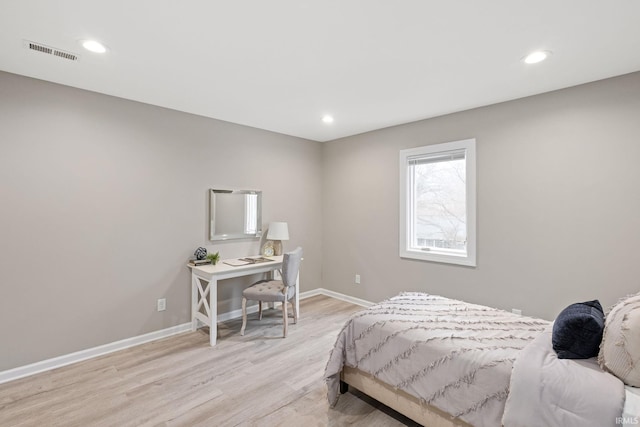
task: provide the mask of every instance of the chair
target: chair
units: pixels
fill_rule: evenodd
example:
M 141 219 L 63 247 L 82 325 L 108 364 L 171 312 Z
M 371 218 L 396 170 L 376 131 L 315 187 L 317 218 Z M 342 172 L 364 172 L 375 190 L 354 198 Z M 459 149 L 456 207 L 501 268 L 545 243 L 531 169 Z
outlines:
M 247 321 L 246 308 L 247 300 L 259 301 L 259 319 L 262 320 L 262 302 L 282 302 L 283 322 L 283 338 L 287 337 L 288 317 L 287 307 L 289 302 L 292 303 L 294 323 L 297 323 L 297 314 L 295 301 L 296 281 L 302 256 L 302 248 L 299 247 L 293 251 L 284 254 L 283 259 L 282 280 L 262 280 L 255 283 L 243 291 L 242 308 L 242 312 L 243 322 L 240 334 L 244 335 Z

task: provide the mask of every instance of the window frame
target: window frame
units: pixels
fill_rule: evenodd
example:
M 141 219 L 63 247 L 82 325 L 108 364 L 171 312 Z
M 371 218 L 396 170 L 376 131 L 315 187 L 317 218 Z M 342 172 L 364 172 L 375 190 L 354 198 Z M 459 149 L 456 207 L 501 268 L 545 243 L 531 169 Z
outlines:
M 458 141 L 428 145 L 404 150 L 400 150 L 399 161 L 400 218 L 399 225 L 399 258 L 404 258 L 477 267 L 476 235 L 476 140 L 472 138 Z M 465 151 L 466 186 L 465 191 L 467 240 L 466 255 L 459 254 L 445 250 L 418 250 L 410 248 L 411 236 L 411 213 L 410 204 L 412 200 L 412 178 L 410 172 L 410 160 L 417 157 L 441 155 L 460 151 Z

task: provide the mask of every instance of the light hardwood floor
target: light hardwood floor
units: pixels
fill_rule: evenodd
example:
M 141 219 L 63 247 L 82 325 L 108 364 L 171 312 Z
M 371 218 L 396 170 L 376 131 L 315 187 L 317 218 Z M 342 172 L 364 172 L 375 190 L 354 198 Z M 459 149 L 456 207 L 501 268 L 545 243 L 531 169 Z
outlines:
M 209 347 L 206 330 L 182 334 L 8 383 L 0 385 L 0 426 L 168 426 L 381 426 L 399 426 L 416 424 L 357 392 L 342 395 L 336 408 L 329 408 L 326 399 L 326 387 L 322 378 L 330 350 L 340 329 L 350 314 L 362 308 L 324 296 L 317 296 L 300 301 L 302 317 L 297 325 L 290 325 L 288 338 L 282 339 L 282 322 L 279 310 L 266 310 L 262 321 L 257 321 L 257 314 L 250 315 L 245 336 L 240 336 L 241 318 L 218 324 L 218 345 Z

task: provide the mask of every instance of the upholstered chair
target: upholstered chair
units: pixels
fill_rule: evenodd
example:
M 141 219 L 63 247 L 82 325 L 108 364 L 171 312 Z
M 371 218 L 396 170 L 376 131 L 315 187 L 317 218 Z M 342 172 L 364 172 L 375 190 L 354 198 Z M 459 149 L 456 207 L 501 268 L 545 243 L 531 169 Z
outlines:
M 281 274 L 282 280 L 262 280 L 255 283 L 243 291 L 242 308 L 243 323 L 240 334 L 244 335 L 247 321 L 246 306 L 247 300 L 258 301 L 259 305 L 259 319 L 262 319 L 262 302 L 282 302 L 283 324 L 283 337 L 287 337 L 288 317 L 288 303 L 292 303 L 294 323 L 297 323 L 297 314 L 295 301 L 296 281 L 302 256 L 302 248 L 298 248 L 283 255 L 283 266 Z

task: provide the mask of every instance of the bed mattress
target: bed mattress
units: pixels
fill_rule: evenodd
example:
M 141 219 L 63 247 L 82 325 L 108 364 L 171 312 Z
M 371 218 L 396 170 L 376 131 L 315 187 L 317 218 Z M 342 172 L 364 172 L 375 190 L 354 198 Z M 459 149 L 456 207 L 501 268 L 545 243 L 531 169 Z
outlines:
M 508 392 L 512 366 L 518 352 L 550 325 L 547 321 L 520 316 L 505 311 L 422 293 L 406 292 L 352 316 L 341 331 L 329 359 L 325 375 L 329 389 L 328 397 L 331 405 L 337 403 L 339 374 L 344 365 L 359 369 L 372 375 L 376 378 L 464 421 L 478 427 L 500 425 Z

